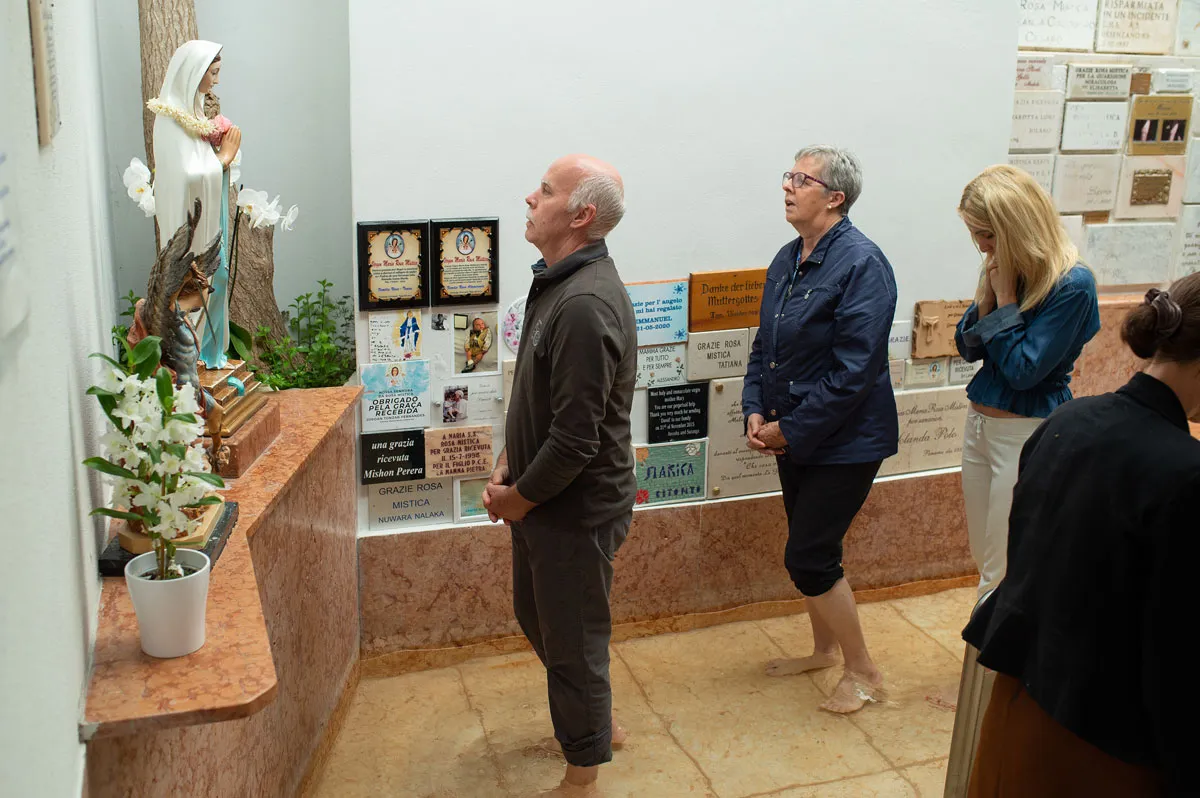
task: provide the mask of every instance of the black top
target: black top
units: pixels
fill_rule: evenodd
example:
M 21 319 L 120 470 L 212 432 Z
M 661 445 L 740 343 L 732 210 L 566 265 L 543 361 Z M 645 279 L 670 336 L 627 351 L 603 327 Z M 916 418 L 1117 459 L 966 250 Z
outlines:
M 505 433 L 510 478 L 524 498 L 539 504 L 527 517 L 591 528 L 631 511 L 636 494 L 630 420 L 636 372 L 636 327 L 632 304 L 603 240 L 585 246 L 548 269 L 542 260 L 533 266 L 534 276 L 527 300 Z
M 1140 373 L 1118 392 L 1074 400 L 1057 409 L 1024 446 L 1011 509 L 1007 576 L 968 624 L 963 638 L 979 649 L 981 664 L 1021 680 L 1031 697 L 1055 720 L 1080 737 L 1121 760 L 1162 770 L 1176 791 L 1191 795 L 1199 780 L 1190 761 L 1200 747 L 1200 728 L 1194 712 L 1196 672 L 1194 657 L 1186 654 L 1196 627 L 1193 582 L 1200 559 L 1200 442 L 1191 437 L 1185 412 L 1173 390 L 1152 377 Z

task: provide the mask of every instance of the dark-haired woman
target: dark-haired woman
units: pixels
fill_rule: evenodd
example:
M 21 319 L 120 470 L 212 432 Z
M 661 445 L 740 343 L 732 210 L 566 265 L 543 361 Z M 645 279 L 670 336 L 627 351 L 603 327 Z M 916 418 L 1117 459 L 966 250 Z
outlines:
M 1195 795 L 1200 787 L 1193 763 L 1200 732 L 1190 707 L 1193 669 L 1180 644 L 1196 626 L 1194 572 L 1200 557 L 1200 443 L 1189 432 L 1188 419 L 1200 417 L 1200 273 L 1178 281 L 1166 292 L 1151 290 L 1123 324 L 1122 338 L 1149 366 L 1116 393 L 1074 400 L 1054 412 L 1025 445 L 1012 505 L 1007 576 L 966 627 L 964 638 L 980 650 L 979 662 L 997 673 L 982 729 L 969 792 L 970 797 L 1103 796 Z

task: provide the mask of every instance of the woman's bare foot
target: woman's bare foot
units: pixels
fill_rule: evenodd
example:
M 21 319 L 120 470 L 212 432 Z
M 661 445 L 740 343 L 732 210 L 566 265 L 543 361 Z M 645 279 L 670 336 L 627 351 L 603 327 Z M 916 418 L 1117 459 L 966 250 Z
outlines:
M 886 700 L 886 691 L 883 686 L 883 677 L 878 672 L 872 677 L 857 674 L 846 670 L 843 674 L 831 696 L 820 705 L 820 709 L 837 714 L 850 714 L 859 710 L 868 702 L 881 702 Z
M 815 653 L 807 657 L 799 658 L 778 659 L 770 661 L 766 667 L 766 675 L 776 677 L 794 675 L 835 666 L 841 661 L 836 653 Z

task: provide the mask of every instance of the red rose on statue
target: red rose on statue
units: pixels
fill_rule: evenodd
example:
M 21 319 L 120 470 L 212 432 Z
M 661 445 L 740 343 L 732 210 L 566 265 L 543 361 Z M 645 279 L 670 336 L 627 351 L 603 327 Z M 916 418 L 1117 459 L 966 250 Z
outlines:
M 649 494 L 647 489 L 641 489 L 637 491 L 635 499 L 635 503 L 638 504 L 646 503 L 649 498 Z

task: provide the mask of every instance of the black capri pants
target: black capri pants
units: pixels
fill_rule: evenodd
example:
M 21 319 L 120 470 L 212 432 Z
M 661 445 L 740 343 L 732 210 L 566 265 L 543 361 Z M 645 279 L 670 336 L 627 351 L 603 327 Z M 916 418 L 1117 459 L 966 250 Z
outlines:
M 854 518 L 865 502 L 883 461 L 851 464 L 796 465 L 782 455 L 777 461 L 789 530 L 785 553 L 785 566 L 795 586 L 804 596 L 819 596 L 829 591 L 845 575 L 842 567 L 843 539 Z

